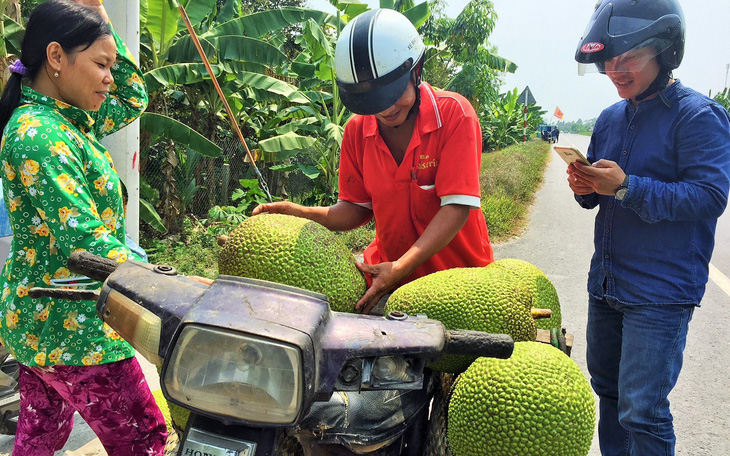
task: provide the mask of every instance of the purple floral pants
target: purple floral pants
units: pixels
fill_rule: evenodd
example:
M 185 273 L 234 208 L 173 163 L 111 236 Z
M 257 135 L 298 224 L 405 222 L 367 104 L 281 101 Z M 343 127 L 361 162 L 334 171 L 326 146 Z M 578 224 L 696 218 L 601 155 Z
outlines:
M 19 376 L 20 400 L 20 413 L 13 452 L 13 456 L 51 456 L 65 445 L 73 426 L 73 415 L 76 410 L 96 434 L 110 456 L 120 456 L 163 455 L 167 436 L 166 425 L 136 359 L 131 358 L 119 362 L 93 366 L 65 366 L 31 367 L 21 365 Z

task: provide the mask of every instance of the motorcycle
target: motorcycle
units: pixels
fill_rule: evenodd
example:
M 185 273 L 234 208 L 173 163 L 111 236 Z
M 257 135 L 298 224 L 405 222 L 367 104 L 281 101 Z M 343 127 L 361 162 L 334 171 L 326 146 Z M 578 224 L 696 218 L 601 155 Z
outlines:
M 391 311 L 386 317 L 332 312 L 324 295 L 276 283 L 223 275 L 206 284 L 178 274 L 174 267 L 130 261 L 121 264 L 80 251 L 69 258 L 69 270 L 104 283 L 100 291 L 31 289 L 31 295 L 97 300 L 98 314 L 142 355 L 161 369 L 161 388 L 167 400 L 192 412 L 179 444 L 178 456 L 265 456 L 293 454 L 308 456 L 342 455 L 423 456 L 426 436 L 434 426 L 429 421 L 429 406 L 439 388 L 440 378 L 427 368 L 428 363 L 444 355 L 488 356 L 508 359 L 515 345 L 510 336 L 471 331 L 448 330 L 438 321 Z
M 0 345 L 0 434 L 5 434 L 14 435 L 16 431 L 20 405 L 20 396 L 18 390 L 18 363 L 7 351 L 4 346 Z

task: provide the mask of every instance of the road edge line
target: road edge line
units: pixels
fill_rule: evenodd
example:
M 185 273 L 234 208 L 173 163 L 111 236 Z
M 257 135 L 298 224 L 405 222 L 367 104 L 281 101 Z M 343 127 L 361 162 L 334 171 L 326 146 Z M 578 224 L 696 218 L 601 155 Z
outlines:
M 730 297 L 730 279 L 718 269 L 711 263 L 709 265 L 709 277 Z

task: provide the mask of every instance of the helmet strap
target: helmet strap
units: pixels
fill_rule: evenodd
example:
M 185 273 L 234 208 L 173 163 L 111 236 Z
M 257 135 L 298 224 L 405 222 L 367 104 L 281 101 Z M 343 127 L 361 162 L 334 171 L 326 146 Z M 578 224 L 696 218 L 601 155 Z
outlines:
M 664 103 L 668 103 L 663 95 L 663 92 L 672 76 L 672 71 L 665 67 L 661 67 L 658 74 L 654 80 L 647 89 L 635 98 L 638 101 L 642 101 L 657 92 L 658 92 Z

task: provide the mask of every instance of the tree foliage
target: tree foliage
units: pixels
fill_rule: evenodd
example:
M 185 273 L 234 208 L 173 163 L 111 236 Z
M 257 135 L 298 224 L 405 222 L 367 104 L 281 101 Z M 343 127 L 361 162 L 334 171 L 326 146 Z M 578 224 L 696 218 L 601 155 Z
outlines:
M 558 121 L 556 125 L 561 132 L 572 133 L 576 134 L 589 135 L 592 133 L 593 127 L 597 119 L 595 118 L 593 119 L 585 120 L 579 119 L 576 121 Z
M 716 94 L 713 99 L 722 105 L 726 110 L 730 111 L 730 88 L 725 88 L 724 90 Z
M 515 71 L 517 67 L 514 63 L 497 55 L 497 49 L 487 41 L 497 21 L 497 14 L 491 0 L 471 0 L 457 17 L 452 19 L 444 16 L 444 0 L 437 0 L 433 3 L 431 16 L 419 30 L 428 46 L 424 72 L 425 78 L 436 86 L 461 93 L 469 100 L 479 113 L 480 104 L 496 97 L 501 83 L 501 74 Z

